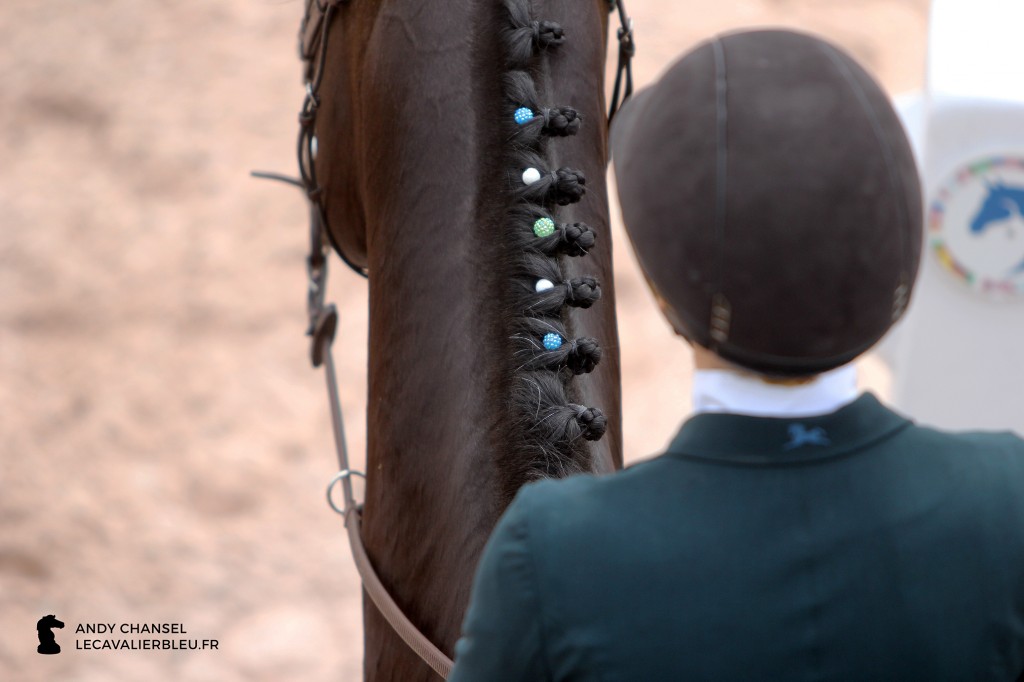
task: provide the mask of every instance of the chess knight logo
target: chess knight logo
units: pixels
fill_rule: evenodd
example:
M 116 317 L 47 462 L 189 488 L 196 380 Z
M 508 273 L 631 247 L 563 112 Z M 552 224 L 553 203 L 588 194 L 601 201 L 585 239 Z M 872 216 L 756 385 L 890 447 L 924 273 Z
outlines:
M 53 628 L 62 628 L 66 625 L 57 619 L 54 615 L 50 614 L 43 617 L 37 623 L 37 631 L 39 642 L 37 649 L 38 654 L 57 654 L 62 651 L 52 631 Z
M 992 157 L 962 167 L 937 193 L 929 208 L 928 225 L 930 243 L 941 264 L 958 279 L 971 288 L 993 298 L 1024 297 L 1024 158 Z

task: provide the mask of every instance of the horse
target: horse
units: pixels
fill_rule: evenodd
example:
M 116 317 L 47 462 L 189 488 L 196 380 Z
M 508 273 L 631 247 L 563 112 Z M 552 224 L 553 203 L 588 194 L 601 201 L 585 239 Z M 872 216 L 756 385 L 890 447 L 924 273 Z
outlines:
M 369 276 L 368 445 L 361 536 L 370 564 L 395 603 L 422 634 L 450 657 L 469 597 L 474 568 L 492 527 L 519 488 L 533 479 L 583 472 L 606 473 L 622 467 L 619 366 L 605 172 L 608 160 L 604 86 L 609 0 L 510 0 L 431 2 L 308 0 L 299 36 L 307 84 L 299 141 L 301 183 L 312 201 L 310 335 L 334 334 L 336 318 L 322 314 L 327 241 L 347 265 Z M 364 677 L 368 680 L 431 680 L 436 675 L 396 634 L 364 592 Z M 620 75 L 628 70 L 633 34 L 619 4 Z M 314 365 L 324 359 L 314 341 Z M 620 99 L 618 77 L 611 106 Z

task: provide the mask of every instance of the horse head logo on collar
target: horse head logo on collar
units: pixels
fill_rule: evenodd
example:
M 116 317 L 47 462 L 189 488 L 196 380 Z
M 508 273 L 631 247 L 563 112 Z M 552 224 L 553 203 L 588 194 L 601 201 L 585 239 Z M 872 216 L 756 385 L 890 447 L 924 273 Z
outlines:
M 806 445 L 823 446 L 829 446 L 831 443 L 824 428 L 820 427 L 816 427 L 809 429 L 803 424 L 799 423 L 795 423 L 788 426 L 788 434 L 790 439 L 784 446 L 784 450 L 792 450 Z

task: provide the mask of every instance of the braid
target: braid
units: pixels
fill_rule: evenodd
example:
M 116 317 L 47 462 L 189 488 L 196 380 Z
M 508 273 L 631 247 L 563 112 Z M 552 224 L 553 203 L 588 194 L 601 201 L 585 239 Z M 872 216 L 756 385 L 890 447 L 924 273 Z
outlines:
M 506 98 L 515 111 L 513 115 L 518 125 L 513 137 L 516 144 L 529 148 L 539 148 L 543 136 L 566 137 L 577 133 L 583 120 L 575 109 L 566 106 L 546 107 L 540 104 L 532 78 L 527 72 L 516 70 L 505 74 L 503 81 Z
M 547 476 L 562 476 L 591 469 L 590 451 L 585 442 L 601 439 L 608 422 L 599 409 L 578 404 L 569 397 L 575 378 L 593 371 L 601 359 L 601 347 L 594 338 L 573 338 L 567 327 L 566 308 L 590 309 L 601 297 L 601 284 L 592 276 L 566 277 L 559 262 L 560 256 L 583 257 L 595 246 L 596 232 L 584 223 L 557 223 L 556 208 L 578 202 L 586 195 L 586 178 L 580 170 L 552 167 L 544 150 L 551 141 L 577 134 L 583 120 L 573 107 L 542 104 L 533 75 L 539 59 L 557 57 L 556 48 L 564 49 L 565 35 L 558 23 L 533 18 L 529 0 L 502 0 L 508 16 L 501 35 L 509 70 L 501 77 L 504 102 L 501 110 L 506 122 L 508 193 L 511 203 L 505 217 L 506 267 L 511 280 L 506 297 L 512 345 L 508 426 L 516 430 L 517 447 L 498 468 L 519 473 L 503 483 L 508 500 L 525 480 Z
M 532 446 L 536 456 L 526 476 L 528 480 L 545 477 L 561 477 L 586 471 L 586 462 L 578 459 L 564 457 L 564 451 L 581 446 L 580 440 L 599 440 L 606 428 L 607 421 L 600 409 L 587 407 L 564 401 L 564 389 L 557 375 L 546 371 L 517 373 L 513 386 L 512 400 L 515 404 L 522 405 L 524 409 L 516 413 L 518 431 L 526 435 L 526 443 Z
M 513 178 L 513 193 L 516 200 L 547 206 L 558 205 L 565 206 L 579 201 L 585 193 L 586 180 L 582 171 L 567 168 L 549 169 L 545 161 L 535 153 L 522 150 L 518 155 L 518 177 Z
M 589 276 L 568 279 L 564 279 L 558 261 L 540 255 L 527 253 L 522 256 L 520 272 L 513 278 L 513 305 L 525 315 L 540 317 L 557 317 L 565 305 L 585 309 L 590 307 L 601 297 L 601 287 L 596 278 Z
M 539 51 L 545 51 L 549 48 L 559 47 L 564 41 L 564 31 L 559 24 L 549 21 L 537 21 L 532 19 L 528 0 L 505 0 L 504 4 L 508 14 L 508 21 L 501 33 L 508 61 L 513 68 L 523 68 L 529 65 Z
M 600 360 L 602 352 L 597 340 L 590 338 L 567 339 L 564 328 L 557 320 L 541 318 L 524 318 L 521 322 L 522 332 L 513 337 L 518 342 L 514 354 L 519 359 L 518 368 L 528 370 L 546 369 L 558 372 L 566 369 L 572 376 L 591 372 Z
M 541 207 L 530 205 L 521 205 L 513 208 L 510 212 L 510 221 L 514 229 L 513 233 L 515 240 L 513 248 L 518 251 L 533 251 L 552 258 L 561 255 L 573 257 L 585 256 L 596 243 L 596 232 L 589 226 L 584 223 L 555 223 L 549 212 Z

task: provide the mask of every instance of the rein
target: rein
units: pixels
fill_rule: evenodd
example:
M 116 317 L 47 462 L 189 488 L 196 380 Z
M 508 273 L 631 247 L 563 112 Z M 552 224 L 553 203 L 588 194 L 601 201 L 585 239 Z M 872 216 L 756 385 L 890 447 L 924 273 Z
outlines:
M 299 115 L 300 128 L 297 151 L 300 178 L 296 179 L 274 173 L 252 172 L 254 177 L 285 182 L 303 189 L 309 202 L 310 224 L 310 249 L 306 261 L 308 283 L 307 304 L 308 324 L 307 335 L 311 337 L 310 359 L 314 368 L 324 366 L 334 440 L 340 469 L 327 486 L 327 501 L 331 508 L 343 517 L 355 565 L 366 593 L 384 618 L 405 643 L 442 678 L 447 679 L 453 662 L 411 622 L 391 596 L 374 569 L 361 538 L 362 505 L 356 502 L 353 492 L 352 477 L 366 478 L 364 474 L 350 468 L 332 347 L 339 321 L 336 305 L 325 303 L 329 250 L 331 246 L 348 267 L 366 279 L 369 272 L 348 258 L 331 236 L 322 197 L 324 189 L 318 182 L 315 166 L 317 147 L 315 128 L 331 24 L 340 5 L 347 4 L 350 0 L 306 0 L 306 12 L 299 31 L 299 53 L 305 64 L 306 93 Z M 632 23 L 621 0 L 609 0 L 609 11 L 617 10 L 620 23 L 617 33 L 619 47 L 618 64 L 608 116 L 608 123 L 633 91 L 631 62 L 635 52 Z M 343 502 L 339 508 L 333 495 L 335 486 L 341 484 Z
M 619 46 L 618 63 L 608 118 L 609 125 L 620 106 L 631 96 L 633 90 L 632 69 L 632 59 L 635 54 L 635 46 L 632 21 L 627 14 L 622 0 L 609 0 L 611 10 L 618 10 L 620 25 L 617 31 L 617 35 Z M 623 83 L 623 77 L 625 78 L 623 92 L 620 100 L 620 87 Z

